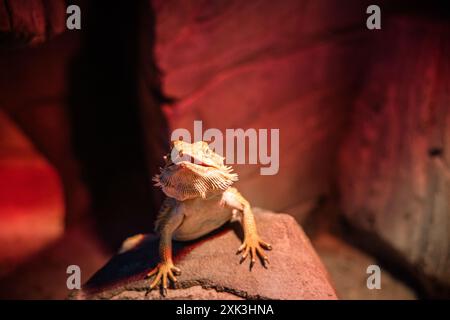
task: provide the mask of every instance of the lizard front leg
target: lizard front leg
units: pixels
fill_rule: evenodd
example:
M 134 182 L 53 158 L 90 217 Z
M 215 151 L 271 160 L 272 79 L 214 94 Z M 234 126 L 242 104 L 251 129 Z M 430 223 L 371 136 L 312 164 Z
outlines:
M 261 239 L 257 232 L 255 220 L 249 202 L 234 188 L 230 188 L 224 193 L 223 200 L 226 205 L 234 210 L 238 210 L 243 213 L 241 222 L 243 227 L 244 235 L 244 240 L 237 253 L 243 252 L 241 260 L 241 264 L 250 253 L 251 258 L 250 267 L 251 269 L 256 261 L 257 254 L 259 255 L 263 262 L 263 266 L 266 267 L 269 262 L 268 258 L 263 249 L 271 250 L 272 246 Z
M 150 290 L 154 289 L 161 282 L 162 295 L 165 296 L 167 292 L 168 283 L 168 279 L 175 283 L 177 280 L 175 276 L 180 274 L 181 270 L 174 265 L 172 259 L 172 237 L 173 233 L 181 224 L 183 220 L 183 214 L 178 211 L 176 207 L 165 209 L 168 211 L 161 213 L 164 215 L 159 223 L 160 240 L 159 245 L 160 263 L 146 275 L 147 278 L 155 275 L 154 279 L 150 285 Z

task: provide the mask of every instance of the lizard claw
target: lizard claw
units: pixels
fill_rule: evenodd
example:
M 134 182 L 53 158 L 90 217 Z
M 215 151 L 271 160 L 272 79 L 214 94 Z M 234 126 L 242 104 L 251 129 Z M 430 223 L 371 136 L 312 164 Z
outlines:
M 161 284 L 161 294 L 166 297 L 167 293 L 168 284 L 169 280 L 176 284 L 177 280 L 175 275 L 181 275 L 181 270 L 174 266 L 172 262 L 161 262 L 145 276 L 149 278 L 155 275 L 154 279 L 150 285 L 149 290 L 150 291 L 155 288 L 159 284 Z
M 242 264 L 250 254 L 251 261 L 250 262 L 250 269 L 252 269 L 255 263 L 258 256 L 262 261 L 263 265 L 266 269 L 269 262 L 268 258 L 263 249 L 269 250 L 273 249 L 271 245 L 263 241 L 257 237 L 253 238 L 249 238 L 245 239 L 242 245 L 238 249 L 237 254 L 243 252 L 240 262 Z

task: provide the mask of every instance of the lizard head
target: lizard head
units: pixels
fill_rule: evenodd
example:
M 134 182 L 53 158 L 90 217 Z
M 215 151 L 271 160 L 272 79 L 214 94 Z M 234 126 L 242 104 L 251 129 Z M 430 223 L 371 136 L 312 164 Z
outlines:
M 181 201 L 198 197 L 206 198 L 210 194 L 226 190 L 233 182 L 237 180 L 237 174 L 232 173 L 232 168 L 224 164 L 224 158 L 210 149 L 208 144 L 202 140 L 191 144 L 183 141 L 174 141 L 170 153 L 164 157 L 165 163 L 164 167 L 160 168 L 161 172 L 153 178 L 157 186 L 161 187 L 164 193 L 168 196 Z

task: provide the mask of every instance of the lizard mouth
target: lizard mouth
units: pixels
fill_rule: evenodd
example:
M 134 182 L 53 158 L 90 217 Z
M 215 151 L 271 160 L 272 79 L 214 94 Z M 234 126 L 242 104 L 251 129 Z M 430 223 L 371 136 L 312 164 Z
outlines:
M 193 163 L 201 166 L 204 167 L 214 168 L 219 169 L 216 165 L 209 164 L 202 161 L 201 161 L 197 163 L 193 162 Z
M 171 163 L 170 166 L 171 167 L 174 165 L 179 165 L 183 166 L 190 165 L 194 165 L 207 168 L 211 168 L 220 170 L 221 168 L 214 164 L 208 163 L 205 162 L 193 157 L 189 157 L 191 158 L 188 160 L 179 161 L 178 163 Z

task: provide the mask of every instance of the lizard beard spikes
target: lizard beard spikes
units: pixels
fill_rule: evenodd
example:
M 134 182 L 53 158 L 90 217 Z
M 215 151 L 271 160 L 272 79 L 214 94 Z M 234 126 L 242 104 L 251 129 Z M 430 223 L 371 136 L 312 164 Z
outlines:
M 166 195 L 181 201 L 188 199 L 199 197 L 206 198 L 209 192 L 220 191 L 224 191 L 234 183 L 238 178 L 237 174 L 232 172 L 232 167 L 226 167 L 222 170 L 210 167 L 199 166 L 191 163 L 188 163 L 182 166 L 172 166 L 161 169 L 161 173 L 153 178 L 156 186 L 160 186 Z

